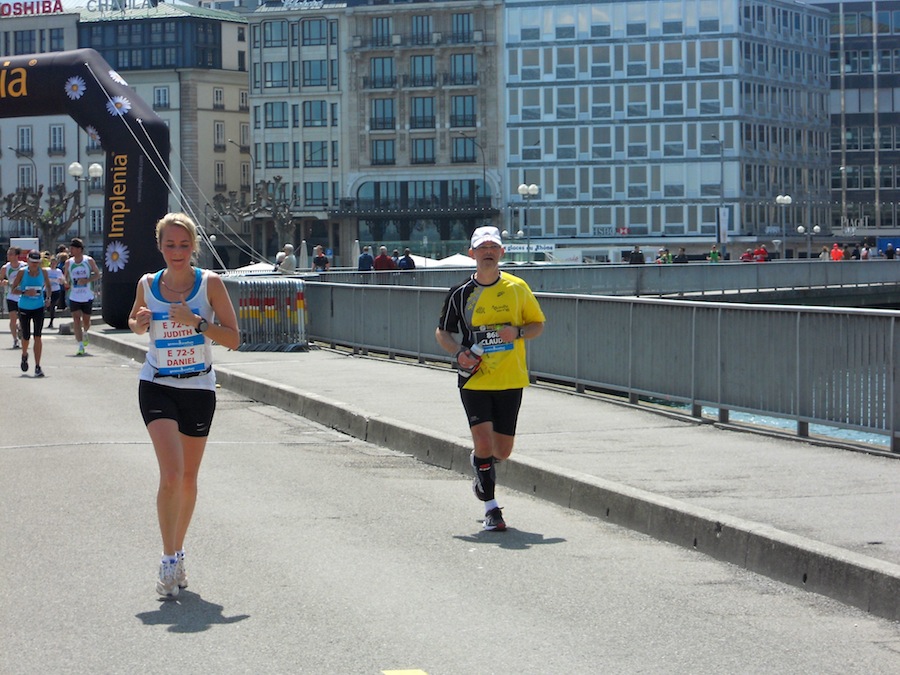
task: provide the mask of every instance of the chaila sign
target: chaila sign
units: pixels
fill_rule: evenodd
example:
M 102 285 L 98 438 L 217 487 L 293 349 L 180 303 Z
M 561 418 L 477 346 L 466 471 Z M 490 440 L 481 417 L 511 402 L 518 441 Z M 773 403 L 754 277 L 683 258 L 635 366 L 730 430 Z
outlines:
M 168 161 L 170 149 L 168 127 L 94 49 L 77 50 L 0 58 L 0 118 L 68 114 L 106 153 L 103 254 L 102 299 L 103 318 L 111 326 L 125 329 L 138 280 L 144 273 L 158 268 L 163 264 L 154 236 L 155 222 L 168 211 Z M 40 242 L 44 248 L 50 248 L 56 242 Z

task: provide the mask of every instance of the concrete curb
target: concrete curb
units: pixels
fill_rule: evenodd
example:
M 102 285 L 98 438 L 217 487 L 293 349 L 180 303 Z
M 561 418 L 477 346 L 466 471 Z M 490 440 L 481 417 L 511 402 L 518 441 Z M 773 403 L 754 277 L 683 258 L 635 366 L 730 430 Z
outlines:
M 763 524 L 734 517 L 596 477 L 563 469 L 520 455 L 498 466 L 498 472 L 505 486 L 712 557 L 802 589 L 820 594 L 884 618 L 900 621 L 900 566 L 796 535 Z M 469 447 L 421 427 L 360 410 L 351 410 L 350 405 L 263 379 L 237 373 L 224 366 L 215 367 L 219 384 L 250 399 L 286 410 L 362 440 L 411 455 L 422 461 L 469 476 Z M 110 351 L 142 362 L 147 349 L 92 332 L 92 341 Z

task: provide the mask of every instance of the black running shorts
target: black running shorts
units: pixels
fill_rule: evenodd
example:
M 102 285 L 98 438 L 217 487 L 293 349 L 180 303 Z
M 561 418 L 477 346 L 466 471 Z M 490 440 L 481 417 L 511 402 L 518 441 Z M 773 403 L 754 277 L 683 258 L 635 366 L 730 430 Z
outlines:
M 216 406 L 216 397 L 214 391 L 202 389 L 181 389 L 143 380 L 139 384 L 139 400 L 141 412 L 145 425 L 157 419 L 171 419 L 177 421 L 180 433 L 194 437 L 206 437 L 209 433 Z
M 494 432 L 515 437 L 518 415 L 522 399 L 523 389 L 513 389 L 496 391 L 486 390 L 470 390 L 462 388 L 460 392 L 462 402 L 465 409 L 470 427 L 486 422 L 492 422 Z

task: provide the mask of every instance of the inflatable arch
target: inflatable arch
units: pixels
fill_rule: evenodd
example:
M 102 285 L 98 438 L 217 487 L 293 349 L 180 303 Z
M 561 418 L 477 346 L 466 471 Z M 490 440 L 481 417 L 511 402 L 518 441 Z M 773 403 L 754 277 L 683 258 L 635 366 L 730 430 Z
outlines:
M 168 127 L 94 49 L 0 57 L 0 118 L 67 114 L 106 151 L 103 247 L 103 259 L 96 261 L 102 270 L 102 315 L 106 323 L 116 328 L 126 328 L 137 282 L 144 273 L 161 267 L 163 262 L 155 241 L 155 222 L 168 211 L 168 166 L 170 149 Z

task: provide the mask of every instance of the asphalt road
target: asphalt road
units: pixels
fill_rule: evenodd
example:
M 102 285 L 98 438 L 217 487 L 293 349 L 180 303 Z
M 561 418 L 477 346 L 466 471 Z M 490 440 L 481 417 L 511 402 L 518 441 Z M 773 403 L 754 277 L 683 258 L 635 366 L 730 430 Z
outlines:
M 373 674 L 401 670 L 438 674 L 611 673 L 896 673 L 900 668 L 900 625 L 520 493 L 505 492 L 501 498 L 511 530 L 505 533 L 481 533 L 468 479 L 392 451 L 356 440 L 299 417 L 221 390 L 217 415 L 201 475 L 201 494 L 187 546 L 190 587 L 175 601 L 160 601 L 153 590 L 160 546 L 155 518 L 156 463 L 137 409 L 137 363 L 94 348 L 86 358 L 73 357 L 73 339 L 45 337 L 44 379 L 21 375 L 17 351 L 0 350 L 0 381 L 4 390 L 0 455 L 0 636 L 0 672 L 9 675 L 40 673 L 258 673 Z

